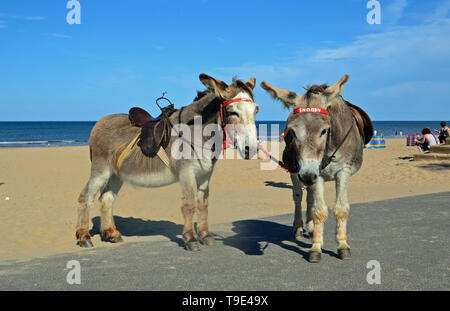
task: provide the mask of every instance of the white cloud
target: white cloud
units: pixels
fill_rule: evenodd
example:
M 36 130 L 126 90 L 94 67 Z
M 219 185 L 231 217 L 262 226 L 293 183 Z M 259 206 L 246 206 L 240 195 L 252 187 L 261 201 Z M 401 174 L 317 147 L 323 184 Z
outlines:
M 450 89 L 450 25 L 450 18 L 447 16 L 450 10 L 450 0 L 439 6 L 433 13 L 433 18 L 426 18 L 432 16 L 424 13 L 420 23 L 410 26 L 391 26 L 377 30 L 382 32 L 360 35 L 347 44 L 331 48 L 323 44 L 323 48 L 303 51 L 292 61 L 257 64 L 244 64 L 240 66 L 216 69 L 221 72 L 243 75 L 247 77 L 254 76 L 280 87 L 301 92 L 301 86 L 310 83 L 333 83 L 344 74 L 350 74 L 351 78 L 346 89 L 345 96 L 366 108 L 376 119 L 406 119 L 411 118 L 420 119 L 420 112 L 424 105 L 430 107 L 444 107 L 444 102 L 450 95 L 446 90 Z M 408 105 L 408 112 L 385 117 L 379 110 L 384 104 L 388 107 L 399 108 Z M 390 7 L 395 20 L 400 20 L 407 1 L 397 1 Z M 428 118 L 439 118 L 438 114 L 429 114 Z
M 414 97 L 428 98 L 432 94 L 439 94 L 446 93 L 446 98 L 450 97 L 450 82 L 428 81 L 409 81 L 381 88 L 371 92 L 370 96 L 387 96 L 394 97 L 399 99 L 405 96 L 405 94 L 414 95 Z
M 244 78 L 248 78 L 256 76 L 269 76 L 273 78 L 277 78 L 295 76 L 297 75 L 297 70 L 288 66 L 266 65 L 260 65 L 253 63 L 248 63 L 240 66 L 226 67 L 220 67 L 216 68 L 218 76 L 220 72 L 221 73 L 225 73 L 232 76 L 237 75 Z
M 382 23 L 395 24 L 402 18 L 404 11 L 408 4 L 406 0 L 395 0 L 385 6 L 382 2 Z
M 29 16 L 13 15 L 9 15 L 11 18 L 16 19 L 22 20 L 35 21 L 45 20 L 47 18 L 44 16 Z
M 216 39 L 219 43 L 223 44 L 227 42 L 227 40 L 220 36 L 217 36 Z
M 446 117 L 445 113 L 447 109 L 446 101 L 450 96 L 450 81 L 439 81 L 426 80 L 422 81 L 407 81 L 381 88 L 367 94 L 365 104 L 369 107 L 368 112 L 375 120 L 439 120 Z
M 442 2 L 427 19 L 428 22 L 431 22 L 437 19 L 442 19 L 447 18 L 450 12 L 450 1 L 446 0 L 447 1 Z
M 50 36 L 59 38 L 70 39 L 72 38 L 72 36 L 58 33 L 43 33 L 40 35 L 46 36 Z
M 153 49 L 157 51 L 161 51 L 165 50 L 165 47 L 161 45 L 152 45 Z
M 7 18 L 23 20 L 36 21 L 45 20 L 46 18 L 46 16 L 32 16 L 16 15 L 4 13 L 0 12 L 0 17 Z
M 255 75 L 267 76 L 273 79 L 298 77 L 316 70 L 327 70 L 345 67 L 350 70 L 359 72 L 375 69 L 387 69 L 385 73 L 394 72 L 399 73 L 426 68 L 430 70 L 434 67 L 440 68 L 437 64 L 450 64 L 450 18 L 443 18 L 429 23 L 411 26 L 394 26 L 383 32 L 358 36 L 352 43 L 336 48 L 323 48 L 307 53 L 303 52 L 294 60 L 289 62 L 269 64 L 260 64 L 252 63 L 234 67 L 216 68 L 220 72 L 235 72 L 246 76 Z
M 2 18 L 0 21 L 0 29 L 5 28 L 7 28 L 7 20 L 10 19 L 14 19 L 32 21 L 39 21 L 44 20 L 47 18 L 44 16 L 29 16 L 13 15 L 0 12 L 0 17 Z
M 321 49 L 310 59 L 315 60 L 331 60 L 346 59 L 350 58 L 355 59 L 369 59 L 378 58 L 385 59 L 395 57 L 404 57 L 410 55 L 432 57 L 449 55 L 450 49 L 450 19 L 444 19 L 432 23 L 423 25 L 395 27 L 382 33 L 365 35 L 359 37 L 353 42 L 346 46 L 334 49 Z

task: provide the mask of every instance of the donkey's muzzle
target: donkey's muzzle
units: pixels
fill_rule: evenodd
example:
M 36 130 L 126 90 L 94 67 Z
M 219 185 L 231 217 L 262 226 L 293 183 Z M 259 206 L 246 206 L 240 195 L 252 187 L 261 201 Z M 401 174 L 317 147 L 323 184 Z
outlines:
M 305 173 L 307 174 L 299 175 L 300 180 L 304 183 L 305 186 L 311 186 L 317 181 L 318 175 L 314 173 Z

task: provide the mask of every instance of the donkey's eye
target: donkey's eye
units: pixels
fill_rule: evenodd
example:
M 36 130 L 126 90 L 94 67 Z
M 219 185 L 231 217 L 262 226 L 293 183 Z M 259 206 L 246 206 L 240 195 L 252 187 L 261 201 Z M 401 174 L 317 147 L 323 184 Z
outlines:
M 323 129 L 320 135 L 320 137 L 321 137 L 327 133 L 328 129 L 324 129 L 324 131 Z
M 239 114 L 235 112 L 228 112 L 228 116 L 230 117 L 235 116 L 233 117 L 238 117 L 239 119 Z

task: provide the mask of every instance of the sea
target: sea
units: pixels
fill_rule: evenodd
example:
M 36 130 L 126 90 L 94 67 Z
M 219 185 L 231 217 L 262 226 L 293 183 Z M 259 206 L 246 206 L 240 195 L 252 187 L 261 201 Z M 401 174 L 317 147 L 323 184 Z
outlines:
M 94 120 L 84 122 L 0 122 L 0 148 L 13 147 L 37 147 L 60 146 L 73 146 L 88 145 L 90 133 L 95 124 Z M 440 121 L 373 121 L 374 127 L 378 136 L 384 136 L 388 138 L 400 137 L 400 131 L 405 138 L 407 134 L 417 134 L 421 132 L 424 127 L 429 127 L 433 130 L 440 129 Z M 257 121 L 258 136 L 260 140 L 279 140 L 282 132 L 284 131 L 286 123 L 283 121 Z

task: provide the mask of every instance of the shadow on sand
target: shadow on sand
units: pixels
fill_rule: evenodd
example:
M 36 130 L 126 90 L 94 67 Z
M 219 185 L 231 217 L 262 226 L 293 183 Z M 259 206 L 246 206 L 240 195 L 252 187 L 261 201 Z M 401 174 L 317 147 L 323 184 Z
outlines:
M 232 230 L 236 233 L 235 235 L 224 239 L 223 240 L 224 245 L 235 247 L 243 252 L 247 255 L 255 255 L 259 256 L 264 255 L 265 250 L 272 244 L 277 245 L 287 250 L 298 253 L 306 260 L 308 260 L 309 256 L 308 250 L 312 244 L 294 240 L 293 235 L 293 227 L 284 225 L 274 222 L 262 220 L 245 220 L 233 222 Z M 337 254 L 328 250 L 323 249 L 322 252 L 331 256 L 338 258 Z M 289 241 L 298 245 L 287 244 L 285 243 Z M 305 241 L 310 241 L 310 240 L 305 237 Z
M 166 236 L 170 241 L 175 243 L 184 248 L 184 240 L 176 236 L 179 235 L 183 232 L 183 226 L 169 221 L 160 221 L 144 220 L 139 218 L 114 216 L 114 221 L 118 230 L 121 232 L 122 236 Z M 91 236 L 98 234 L 100 235 L 100 217 L 92 217 L 93 227 L 90 231 Z M 103 236 L 101 241 L 104 241 Z
M 400 160 L 404 160 L 413 161 L 414 159 L 414 157 L 412 156 L 406 156 L 404 157 L 399 157 L 396 159 Z
M 429 164 L 420 165 L 417 167 L 424 169 L 437 171 L 442 170 L 450 170 L 450 163 L 427 163 Z
M 287 189 L 292 189 L 292 185 L 289 184 L 284 182 L 283 182 L 265 181 L 265 186 L 269 187 L 273 187 Z

